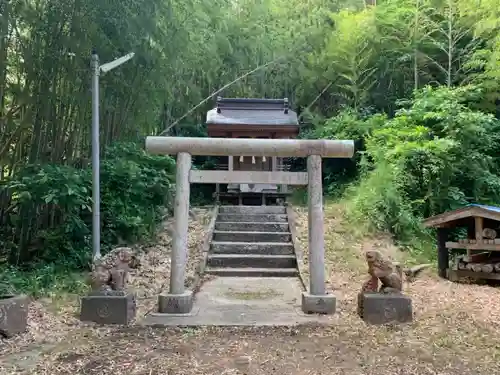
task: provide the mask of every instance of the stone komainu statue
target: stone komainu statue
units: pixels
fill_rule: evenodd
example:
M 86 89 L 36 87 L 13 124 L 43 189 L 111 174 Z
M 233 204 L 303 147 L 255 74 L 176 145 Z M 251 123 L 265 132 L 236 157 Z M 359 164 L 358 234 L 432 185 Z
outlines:
M 425 264 L 419 265 L 409 268 L 402 268 L 400 264 L 391 261 L 385 258 L 379 251 L 373 250 L 365 251 L 366 262 L 367 260 L 369 278 L 363 284 L 360 292 L 358 296 L 358 301 L 357 312 L 362 318 L 364 315 L 364 309 L 363 294 L 368 293 L 401 294 L 403 287 L 403 277 L 405 277 L 407 282 L 412 282 L 424 269 L 429 267 L 431 264 Z
M 121 247 L 113 250 L 101 258 L 95 261 L 92 268 L 90 284 L 93 290 L 105 292 L 112 291 L 125 291 L 128 282 L 129 272 L 132 269 L 140 268 L 140 262 L 135 251 L 127 247 Z
M 425 264 L 419 265 L 409 268 L 402 268 L 400 264 L 391 262 L 390 260 L 384 258 L 380 252 L 375 250 L 366 251 L 365 255 L 368 266 L 368 272 L 370 277 L 363 285 L 362 292 L 369 292 L 398 293 L 402 292 L 403 282 L 403 274 L 406 278 L 406 281 L 411 282 L 426 268 L 430 267 L 430 264 Z M 379 290 L 379 280 L 381 285 Z

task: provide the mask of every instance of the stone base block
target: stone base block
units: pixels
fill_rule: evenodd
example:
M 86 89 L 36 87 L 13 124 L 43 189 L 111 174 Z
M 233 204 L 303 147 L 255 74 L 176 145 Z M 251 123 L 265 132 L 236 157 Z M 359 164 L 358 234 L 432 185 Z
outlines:
M 336 310 L 336 298 L 333 294 L 319 295 L 312 295 L 307 292 L 302 292 L 302 311 L 307 314 L 311 314 L 315 313 L 320 314 L 334 314 Z
M 135 318 L 136 312 L 136 300 L 135 295 L 121 292 L 112 293 L 108 292 L 91 292 L 87 296 L 82 298 L 81 303 L 80 321 L 94 322 L 100 324 L 112 324 L 127 325 Z
M 181 294 L 160 294 L 158 300 L 158 313 L 175 314 L 187 314 L 192 310 L 193 306 L 193 291 L 186 291 Z
M 404 323 L 412 322 L 413 318 L 412 306 L 412 302 L 410 298 L 402 294 L 365 293 L 358 293 L 358 313 L 365 322 L 371 324 Z
M 27 326 L 29 302 L 29 298 L 24 295 L 15 296 L 11 295 L 0 295 L 0 335 L 9 338 L 17 334 L 25 332 L 27 330 Z

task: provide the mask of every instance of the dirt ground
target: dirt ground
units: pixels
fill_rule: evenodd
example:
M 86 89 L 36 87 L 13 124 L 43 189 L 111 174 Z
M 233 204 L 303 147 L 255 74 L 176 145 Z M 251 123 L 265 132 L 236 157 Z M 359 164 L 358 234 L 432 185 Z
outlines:
M 202 328 L 198 329 L 125 327 L 97 327 L 81 324 L 74 315 L 78 307 L 64 300 L 49 303 L 40 301 L 33 305 L 31 315 L 34 319 L 28 335 L 0 343 L 0 374 L 22 373 L 27 374 L 154 374 L 181 375 L 210 374 L 258 374 L 297 375 L 307 374 L 392 375 L 460 374 L 465 375 L 500 374 L 500 330 L 497 325 L 500 317 L 500 289 L 488 286 L 451 283 L 437 278 L 434 271 L 428 271 L 413 283 L 405 286 L 405 293 L 412 297 L 415 313 L 414 322 L 408 325 L 368 326 L 356 316 L 356 296 L 366 272 L 361 253 L 368 248 L 377 248 L 392 258 L 405 262 L 406 258 L 385 236 L 362 237 L 342 225 L 342 206 L 331 206 L 326 209 L 325 230 L 329 286 L 335 290 L 338 307 L 329 327 L 305 326 L 291 328 Z M 154 305 L 156 290 L 152 288 L 144 294 L 142 314 Z M 299 227 L 299 241 L 307 244 L 307 230 L 305 224 Z M 168 259 L 169 247 L 165 245 L 159 252 L 162 259 Z M 299 210 L 298 220 L 307 224 L 305 213 Z M 162 278 L 168 275 L 168 267 L 162 267 Z M 197 239 L 201 237 L 193 234 L 192 248 Z

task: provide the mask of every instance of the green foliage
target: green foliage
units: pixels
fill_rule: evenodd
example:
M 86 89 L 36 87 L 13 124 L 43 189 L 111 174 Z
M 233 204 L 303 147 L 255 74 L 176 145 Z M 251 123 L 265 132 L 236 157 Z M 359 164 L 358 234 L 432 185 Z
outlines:
M 88 284 L 82 274 L 65 269 L 63 266 L 54 264 L 39 264 L 37 267 L 30 270 L 22 270 L 18 268 L 9 266 L 0 268 L 0 294 L 6 295 L 13 294 L 17 294 L 21 292 L 28 293 L 35 298 L 49 295 L 54 296 L 65 293 L 82 294 L 88 290 Z
M 500 15 L 491 1 L 478 4 L 464 0 L 422 1 L 388 0 L 362 10 L 353 8 L 331 14 L 335 26 L 331 32 L 325 34 L 324 47 L 313 52 L 310 67 L 317 75 L 310 74 L 318 95 L 306 109 L 315 113 L 312 126 L 303 135 L 310 138 L 354 139 L 357 152 L 353 160 L 324 160 L 326 192 L 334 196 L 345 195 L 349 201 L 351 219 L 360 222 L 368 221 L 371 229 L 391 231 L 400 241 L 408 242 L 416 237 L 428 239 L 419 224 L 422 218 L 464 205 L 469 202 L 499 204 L 498 120 L 487 112 L 498 113 L 497 100 L 499 91 L 498 70 Z
M 394 233 L 399 238 L 405 238 L 408 233 L 412 233 L 418 227 L 416 220 L 411 213 L 410 206 L 399 189 L 399 182 L 396 175 L 396 171 L 389 165 L 385 163 L 381 163 L 373 172 L 367 174 L 358 185 L 353 185 L 348 189 L 346 193 L 350 200 L 348 215 L 353 222 L 364 223 L 368 221 L 369 229 Z
M 355 139 L 357 152 L 354 160 L 334 159 L 324 161 L 325 191 L 337 197 L 345 193 L 351 195 L 351 214 L 361 219 L 369 218 L 375 228 L 390 230 L 400 238 L 410 238 L 418 228 L 419 218 L 472 201 L 491 203 L 499 202 L 498 121 L 487 112 L 497 115 L 500 86 L 500 18 L 498 0 L 380 0 L 374 7 L 363 1 L 240 0 L 133 0 L 109 2 L 100 0 L 0 1 L 0 255 L 0 261 L 30 268 L 56 267 L 39 273 L 44 281 L 61 262 L 66 270 L 81 269 L 89 261 L 91 212 L 90 131 L 91 113 L 89 67 L 90 50 L 95 47 L 103 64 L 129 52 L 136 52 L 133 60 L 101 77 L 101 140 L 105 155 L 101 166 L 103 245 L 105 249 L 115 243 L 136 241 L 148 235 L 171 201 L 172 159 L 149 156 L 130 143 L 167 128 L 173 136 L 206 136 L 204 120 L 212 101 L 190 110 L 225 85 L 260 65 L 273 63 L 224 89 L 221 96 L 288 97 L 293 107 L 303 109 L 301 119 L 312 122 L 303 128 L 301 137 Z M 194 186 L 192 204 L 211 200 L 212 187 Z M 210 158 L 194 158 L 195 166 L 209 168 Z M 183 116 L 183 120 L 169 129 L 172 122 Z
M 121 145 L 110 148 L 102 165 L 102 172 L 101 179 L 104 181 L 101 190 L 103 204 L 101 209 L 103 220 L 103 239 L 105 243 L 134 242 L 153 232 L 157 222 L 171 202 L 173 187 L 170 182 L 174 179 L 175 163 L 172 158 L 149 155 L 134 145 L 125 145 Z
M 367 218 L 374 228 L 393 232 L 401 241 L 408 241 L 421 231 L 419 223 L 423 218 L 462 206 L 470 202 L 493 204 L 500 202 L 500 173 L 498 159 L 500 122 L 492 116 L 472 109 L 478 93 L 474 87 L 465 87 L 454 89 L 444 87 L 437 89 L 427 87 L 415 93 L 414 100 L 403 103 L 407 106 L 399 110 L 394 118 L 388 120 L 380 126 L 371 129 L 366 138 L 366 151 L 363 158 L 364 170 L 360 184 L 350 188 L 351 215 L 356 219 Z
M 356 153 L 352 159 L 327 159 L 323 161 L 324 177 L 324 182 L 326 187 L 326 192 L 331 196 L 339 197 L 343 194 L 347 184 L 351 183 L 359 177 L 359 168 L 362 162 L 365 149 L 365 139 L 371 134 L 373 130 L 381 127 L 386 119 L 386 116 L 381 115 L 363 116 L 351 109 L 345 109 L 336 116 L 330 118 L 323 122 L 323 124 L 318 124 L 315 129 L 309 136 L 313 138 L 324 139 L 347 139 L 354 140 Z
M 449 87 L 473 82 L 485 89 L 480 103 L 485 110 L 494 111 L 499 87 L 498 73 L 500 50 L 498 41 L 500 16 L 494 5 L 497 1 L 493 0 L 478 3 L 465 0 L 387 0 L 362 10 L 351 9 L 333 13 L 331 17 L 334 26 L 330 32 L 324 32 L 323 47 L 314 49 L 309 59 L 306 86 L 311 88 L 316 98 L 303 98 L 315 104 L 312 108 L 330 118 L 348 106 L 361 113 L 367 108 L 393 115 L 397 107 L 396 100 L 411 97 L 413 90 L 429 85 L 445 85 Z
M 86 268 L 91 260 L 92 190 L 90 168 L 78 169 L 67 166 L 45 164 L 28 166 L 13 178 L 2 185 L 2 193 L 10 198 L 10 205 L 2 227 L 2 254 L 4 262 L 8 259 L 15 268 L 6 268 L 3 280 L 16 280 L 15 269 L 35 270 L 36 279 L 25 281 L 34 284 L 37 290 L 47 287 L 46 283 L 56 282 L 61 277 Z M 149 155 L 135 144 L 118 144 L 107 149 L 101 164 L 101 238 L 104 252 L 115 244 L 136 242 L 151 234 L 171 203 L 173 172 L 176 164 L 172 158 Z M 16 282 L 21 286 L 26 284 Z

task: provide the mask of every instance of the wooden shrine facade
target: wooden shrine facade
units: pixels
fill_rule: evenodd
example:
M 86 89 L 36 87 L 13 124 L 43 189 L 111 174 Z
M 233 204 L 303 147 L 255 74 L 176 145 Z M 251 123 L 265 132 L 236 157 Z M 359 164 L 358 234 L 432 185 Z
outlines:
M 500 207 L 472 204 L 461 208 L 428 218 L 423 221 L 424 226 L 430 228 L 437 228 L 438 266 L 439 275 L 455 282 L 461 277 L 467 277 L 477 279 L 491 279 L 500 280 Z M 453 234 L 454 229 L 463 228 L 466 235 Z M 454 260 L 450 263 L 450 254 L 462 252 L 465 254 L 455 254 Z
M 208 136 L 214 138 L 291 139 L 297 138 L 299 131 L 298 117 L 295 111 L 290 109 L 288 99 L 221 98 L 217 97 L 215 108 L 207 112 L 206 120 Z M 225 198 L 242 204 L 245 198 L 261 200 L 264 205 L 268 198 L 272 201 L 279 199 L 284 200 L 289 193 L 287 185 L 265 184 L 251 184 L 231 183 L 226 186 L 225 191 L 221 191 L 220 184 L 216 184 L 216 191 L 217 199 Z M 219 157 L 217 169 L 232 171 L 256 171 L 260 172 L 287 171 L 289 167 L 284 158 L 248 155 L 233 155 L 226 157 Z

